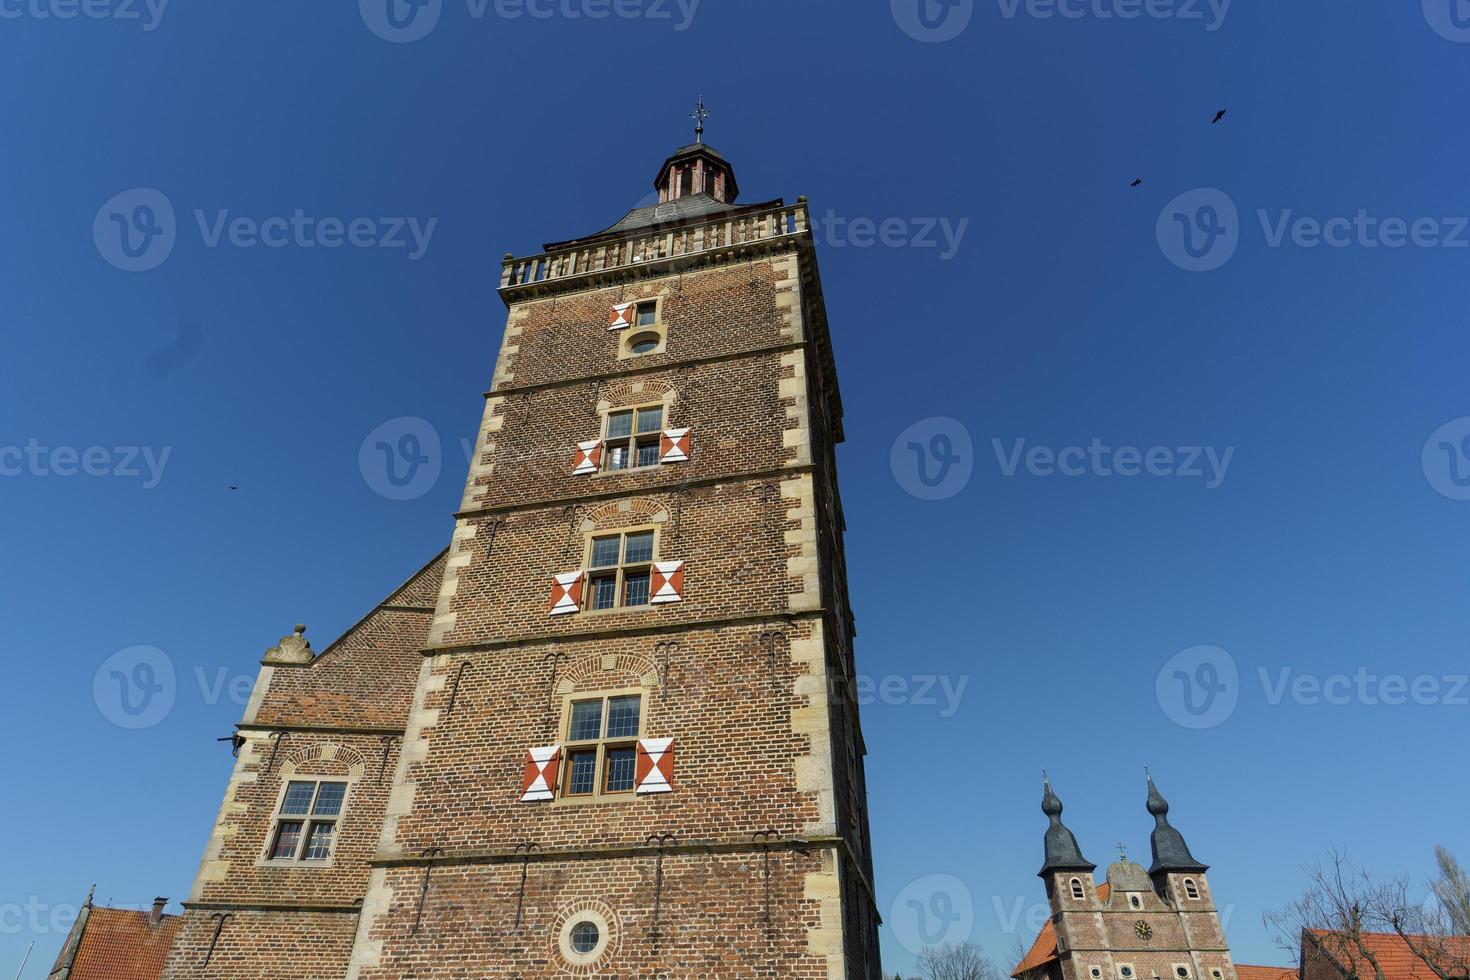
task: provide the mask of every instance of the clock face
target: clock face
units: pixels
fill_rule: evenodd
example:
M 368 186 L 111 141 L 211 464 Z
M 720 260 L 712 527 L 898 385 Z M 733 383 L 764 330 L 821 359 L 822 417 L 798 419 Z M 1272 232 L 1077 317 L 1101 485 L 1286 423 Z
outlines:
M 1134 926 L 1134 930 L 1139 938 L 1146 941 L 1151 939 L 1153 934 L 1153 929 L 1148 923 L 1142 920 L 1138 920 Z

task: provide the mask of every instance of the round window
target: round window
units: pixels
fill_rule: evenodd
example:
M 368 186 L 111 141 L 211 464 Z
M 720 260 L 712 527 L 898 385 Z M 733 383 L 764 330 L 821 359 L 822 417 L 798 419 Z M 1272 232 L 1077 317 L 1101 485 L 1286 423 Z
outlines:
M 600 930 L 595 923 L 584 920 L 573 926 L 570 935 L 570 945 L 576 953 L 585 955 L 593 952 L 597 949 L 600 939 Z
M 628 341 L 628 349 L 635 354 L 645 354 L 656 350 L 662 340 L 658 333 L 651 332 L 635 334 Z

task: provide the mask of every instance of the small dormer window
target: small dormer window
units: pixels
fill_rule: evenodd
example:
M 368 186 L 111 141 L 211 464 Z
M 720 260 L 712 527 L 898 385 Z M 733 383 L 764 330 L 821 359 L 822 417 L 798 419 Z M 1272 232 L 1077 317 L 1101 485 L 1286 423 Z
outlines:
M 1190 900 L 1200 900 L 1200 893 L 1197 884 L 1193 878 L 1185 878 L 1183 881 L 1186 897 Z
M 1070 880 L 1072 899 L 1080 901 L 1085 899 L 1085 893 L 1083 885 L 1079 878 L 1075 877 Z

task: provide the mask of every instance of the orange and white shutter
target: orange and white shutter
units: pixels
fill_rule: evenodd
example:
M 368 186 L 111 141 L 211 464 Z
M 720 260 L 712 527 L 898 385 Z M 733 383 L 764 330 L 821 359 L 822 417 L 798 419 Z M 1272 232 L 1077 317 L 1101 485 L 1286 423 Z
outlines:
M 639 740 L 635 774 L 636 793 L 640 795 L 672 792 L 675 754 L 673 738 Z
M 558 776 L 560 757 L 560 745 L 554 745 L 528 749 L 525 757 L 524 772 L 520 796 L 521 803 L 550 801 L 554 799 Z
M 682 601 L 684 588 L 684 561 L 674 562 L 655 562 L 652 567 L 649 603 L 654 604 L 674 603 Z
M 660 446 L 659 463 L 671 463 L 688 461 L 691 448 L 691 430 L 686 428 L 664 430 L 660 436 Z
M 608 330 L 615 331 L 632 327 L 635 304 L 630 302 L 615 305 L 610 312 Z
M 584 579 L 582 571 L 553 576 L 549 614 L 553 616 L 570 614 L 580 612 L 582 600 Z
M 578 444 L 573 473 L 575 475 L 587 475 L 596 473 L 600 468 L 603 450 L 603 444 L 599 439 Z

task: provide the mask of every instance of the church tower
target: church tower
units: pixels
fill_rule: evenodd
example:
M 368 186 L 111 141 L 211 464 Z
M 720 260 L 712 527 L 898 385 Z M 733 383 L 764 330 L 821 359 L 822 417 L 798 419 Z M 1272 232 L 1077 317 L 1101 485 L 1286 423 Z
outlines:
M 1153 861 L 1148 870 L 1127 858 L 1126 851 L 1108 868 L 1102 884 L 1094 881 L 1095 865 L 1083 858 L 1074 835 L 1062 822 L 1063 805 L 1045 778 L 1042 809 L 1050 822 L 1044 838 L 1044 862 L 1041 872 L 1052 915 L 1027 956 L 1011 975 L 1024 980 L 1238 980 L 1206 876 L 1207 867 L 1194 858 L 1179 831 L 1168 822 L 1169 806 L 1149 775 L 1146 808 L 1156 821 L 1151 840 Z
M 341 640 L 315 655 L 299 629 L 268 654 L 239 735 L 240 754 L 167 977 L 424 979 L 476 977 L 880 977 L 876 912 L 835 451 L 843 437 L 841 405 L 805 198 L 742 203 L 733 165 L 701 140 L 671 154 L 655 175 L 658 203 L 633 210 L 607 229 L 504 260 L 498 279 L 507 321 L 450 547 Z

